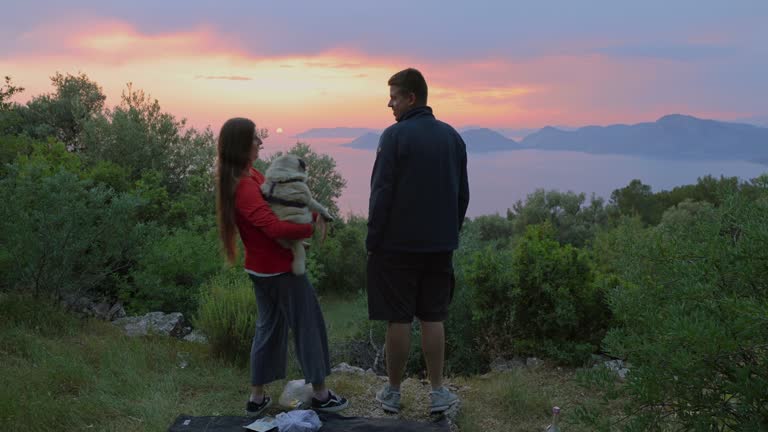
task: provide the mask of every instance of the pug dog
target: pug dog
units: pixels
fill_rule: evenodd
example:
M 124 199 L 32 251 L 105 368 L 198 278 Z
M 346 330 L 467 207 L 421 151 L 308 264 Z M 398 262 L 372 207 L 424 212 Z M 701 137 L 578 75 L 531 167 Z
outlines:
M 265 173 L 265 181 L 261 187 L 262 194 L 275 214 L 280 220 L 303 224 L 312 223 L 312 212 L 316 212 L 327 221 L 333 220 L 328 210 L 314 199 L 306 183 L 307 178 L 305 161 L 295 155 L 287 154 L 279 157 L 272 161 Z M 306 273 L 306 254 L 303 241 L 279 239 L 278 243 L 287 249 L 291 249 L 293 254 L 292 273 L 299 275 Z

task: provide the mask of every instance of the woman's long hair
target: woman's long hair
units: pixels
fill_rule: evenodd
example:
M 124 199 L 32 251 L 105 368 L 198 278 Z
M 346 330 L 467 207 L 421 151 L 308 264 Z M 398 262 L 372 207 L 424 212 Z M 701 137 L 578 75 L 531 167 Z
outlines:
M 217 217 L 220 236 L 227 259 L 231 264 L 235 262 L 236 252 L 235 192 L 240 178 L 248 165 L 256 131 L 254 122 L 244 118 L 232 118 L 222 125 L 218 139 L 218 153 L 216 171 L 216 191 Z

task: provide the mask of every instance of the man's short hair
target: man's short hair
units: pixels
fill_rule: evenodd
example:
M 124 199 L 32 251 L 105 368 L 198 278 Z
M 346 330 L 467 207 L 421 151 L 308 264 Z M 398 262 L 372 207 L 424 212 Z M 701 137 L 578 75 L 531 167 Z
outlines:
M 422 74 L 417 69 L 411 68 L 407 68 L 393 75 L 388 81 L 388 85 L 398 87 L 403 91 L 409 93 L 414 93 L 416 99 L 416 103 L 420 105 L 426 105 L 427 101 L 428 91 L 427 84 Z

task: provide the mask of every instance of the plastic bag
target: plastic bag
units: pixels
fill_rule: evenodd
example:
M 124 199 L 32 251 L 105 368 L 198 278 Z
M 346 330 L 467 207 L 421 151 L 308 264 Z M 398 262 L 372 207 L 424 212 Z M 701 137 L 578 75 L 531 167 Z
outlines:
M 311 384 L 307 383 L 303 380 L 292 380 L 287 383 L 278 401 L 281 407 L 293 409 L 301 407 L 308 407 L 311 405 L 311 401 L 313 394 L 313 390 Z
M 276 421 L 279 432 L 316 432 L 322 427 L 322 423 L 319 418 L 316 412 L 309 410 L 295 410 L 284 413 L 281 413 L 276 416 Z

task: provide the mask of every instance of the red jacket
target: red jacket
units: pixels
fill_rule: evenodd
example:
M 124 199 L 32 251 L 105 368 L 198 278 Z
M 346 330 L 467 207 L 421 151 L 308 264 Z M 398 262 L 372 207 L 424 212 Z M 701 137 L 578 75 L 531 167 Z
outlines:
M 235 196 L 236 216 L 236 223 L 246 251 L 245 268 L 254 272 L 268 274 L 290 272 L 293 257 L 291 251 L 279 245 L 275 239 L 302 239 L 310 237 L 313 231 L 312 224 L 297 224 L 289 222 L 280 221 L 263 198 L 260 188 L 264 181 L 264 175 L 251 167 L 250 176 L 243 176 L 238 183 Z

